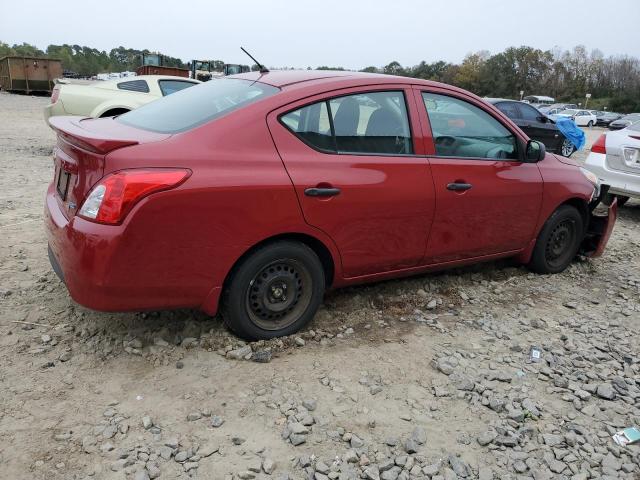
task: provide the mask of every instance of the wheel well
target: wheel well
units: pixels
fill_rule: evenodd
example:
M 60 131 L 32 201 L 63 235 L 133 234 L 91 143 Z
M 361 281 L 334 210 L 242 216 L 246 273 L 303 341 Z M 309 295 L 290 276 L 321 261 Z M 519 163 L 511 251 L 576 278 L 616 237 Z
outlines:
M 582 216 L 585 233 L 588 227 L 590 214 L 589 210 L 588 205 L 583 199 L 576 198 L 572 198 L 562 203 L 558 208 L 563 205 L 568 205 L 573 207 L 577 209 Z
M 291 240 L 298 241 L 306 245 L 314 251 L 318 257 L 323 267 L 326 287 L 330 287 L 333 282 L 335 268 L 332 255 L 326 246 L 319 240 L 309 235 L 298 233 L 288 233 L 274 236 L 266 239 L 253 246 L 248 250 L 235 262 L 233 266 L 227 274 L 223 283 L 223 291 L 224 291 L 231 276 L 237 265 L 256 250 L 278 241 L 287 240 Z
M 117 115 L 123 114 L 128 112 L 131 110 L 124 108 L 114 108 L 109 110 L 108 110 L 101 114 L 99 118 L 107 117 L 111 117 Z

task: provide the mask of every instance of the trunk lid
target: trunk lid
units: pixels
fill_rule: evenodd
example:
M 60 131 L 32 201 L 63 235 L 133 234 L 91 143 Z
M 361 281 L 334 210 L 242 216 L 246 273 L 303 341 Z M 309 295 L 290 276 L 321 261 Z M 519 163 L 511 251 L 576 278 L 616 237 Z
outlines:
M 124 125 L 112 118 L 95 119 L 78 117 L 60 116 L 49 119 L 50 126 L 57 132 L 57 142 L 54 152 L 54 177 L 53 181 L 57 191 L 57 198 L 67 219 L 74 216 L 92 187 L 103 177 L 108 153 L 117 149 L 139 144 L 164 140 L 171 135 L 145 131 Z

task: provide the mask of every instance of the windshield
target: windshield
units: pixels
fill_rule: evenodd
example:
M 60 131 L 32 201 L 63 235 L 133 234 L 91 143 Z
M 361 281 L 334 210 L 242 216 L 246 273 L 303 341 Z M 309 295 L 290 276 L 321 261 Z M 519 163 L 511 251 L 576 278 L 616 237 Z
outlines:
M 118 122 L 138 128 L 163 133 L 176 133 L 188 130 L 240 108 L 272 95 L 280 90 L 276 87 L 252 81 L 237 79 L 216 79 L 180 91 L 155 101 L 117 117 Z

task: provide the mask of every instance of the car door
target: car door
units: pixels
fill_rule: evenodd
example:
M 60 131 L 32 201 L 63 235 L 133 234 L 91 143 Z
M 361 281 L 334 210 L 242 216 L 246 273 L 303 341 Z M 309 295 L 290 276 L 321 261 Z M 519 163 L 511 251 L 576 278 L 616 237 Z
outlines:
M 524 140 L 478 100 L 460 93 L 434 87 L 428 89 L 416 88 L 416 102 L 423 107 L 421 111 L 424 137 L 436 193 L 436 211 L 424 263 L 436 264 L 464 259 L 516 252 L 528 246 L 533 238 L 542 200 L 543 183 L 537 164 L 521 162 Z
M 429 230 L 434 216 L 435 194 L 428 162 L 424 156 L 420 127 L 411 90 L 400 85 L 343 90 L 309 98 L 283 107 L 268 115 L 268 124 L 278 151 L 295 188 L 306 222 L 324 232 L 332 238 L 340 252 L 344 277 L 353 277 L 416 266 L 424 256 Z
M 530 138 L 543 142 L 549 151 L 558 151 L 559 143 L 562 139 L 556 126 L 537 110 L 526 104 L 520 103 L 516 106 L 520 112 L 522 123 L 527 127 L 523 129 Z

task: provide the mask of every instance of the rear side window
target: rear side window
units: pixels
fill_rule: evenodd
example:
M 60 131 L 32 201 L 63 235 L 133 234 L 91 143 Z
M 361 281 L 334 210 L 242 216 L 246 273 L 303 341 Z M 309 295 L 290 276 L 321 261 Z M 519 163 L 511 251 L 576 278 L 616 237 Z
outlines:
M 131 81 L 121 82 L 117 84 L 117 89 L 138 92 L 147 93 L 150 91 L 147 82 L 144 80 L 135 80 Z
M 159 80 L 159 86 L 163 96 L 166 96 L 189 87 L 196 85 L 195 83 L 191 82 L 175 80 Z
M 428 113 L 437 156 L 446 157 L 475 158 L 486 159 L 518 159 L 516 137 L 496 119 L 483 110 L 463 100 L 443 95 L 428 93 L 423 93 L 423 99 Z
M 282 122 L 303 141 L 311 146 L 324 151 L 335 151 L 335 146 L 326 102 L 320 102 L 305 107 L 285 115 L 281 117 Z
M 163 133 L 176 133 L 188 130 L 277 93 L 279 89 L 269 85 L 252 81 L 237 79 L 223 78 L 209 81 L 164 97 L 118 117 L 116 121 L 138 128 Z
M 316 103 L 288 113 L 281 117 L 282 123 L 302 140 L 320 150 L 342 153 L 392 155 L 413 153 L 413 146 L 405 101 L 403 92 L 376 92 L 339 97 Z
M 516 105 L 512 102 L 502 102 L 496 104 L 496 107 L 508 117 L 514 119 L 520 118 L 520 113 Z

